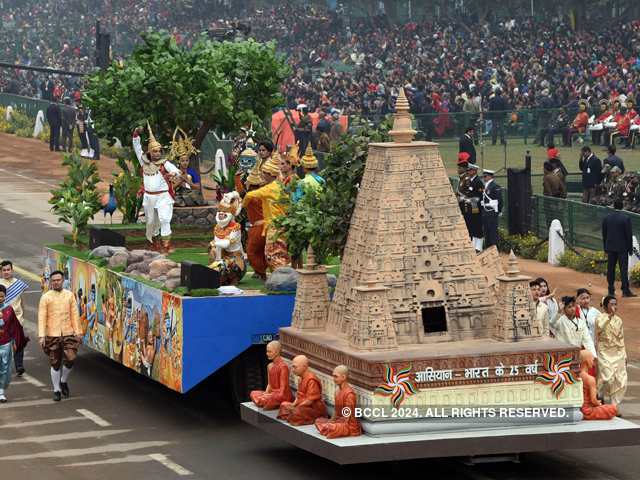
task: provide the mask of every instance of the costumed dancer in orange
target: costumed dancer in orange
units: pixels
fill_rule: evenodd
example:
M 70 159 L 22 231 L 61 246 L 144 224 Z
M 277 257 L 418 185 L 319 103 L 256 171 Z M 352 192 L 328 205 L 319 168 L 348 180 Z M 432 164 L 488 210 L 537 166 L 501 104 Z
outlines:
M 286 241 L 284 234 L 271 225 L 271 220 L 277 216 L 285 214 L 284 205 L 280 203 L 275 203 L 283 196 L 280 192 L 280 187 L 276 181 L 280 172 L 277 161 L 273 156 L 262 165 L 262 174 L 264 186 L 256 190 L 247 192 L 242 203 L 243 207 L 247 208 L 251 200 L 256 199 L 260 199 L 262 203 L 262 208 L 264 219 L 263 230 L 262 234 L 265 238 L 265 257 L 268 265 L 272 272 L 281 267 L 285 267 L 290 261 Z
M 294 399 L 293 394 L 289 386 L 289 369 L 281 357 L 282 344 L 278 341 L 272 341 L 267 346 L 266 352 L 268 357 L 271 362 L 268 366 L 268 372 L 269 382 L 265 391 L 252 391 L 250 397 L 253 402 L 264 410 L 274 410 L 280 407 L 282 402 L 293 402 Z
M 604 405 L 597 399 L 597 391 L 595 378 L 588 373 L 589 369 L 593 369 L 594 361 L 593 354 L 587 350 L 582 350 L 580 353 L 581 366 L 580 377 L 583 383 L 583 387 L 584 403 L 580 410 L 583 414 L 583 420 L 611 420 L 618 412 L 616 405 Z
M 308 367 L 308 360 L 306 356 L 301 355 L 294 358 L 292 364 L 293 373 L 300 378 L 298 385 L 297 399 L 293 402 L 283 402 L 280 407 L 277 418 L 288 422 L 292 425 L 297 426 L 314 424 L 315 420 L 322 417 L 328 417 L 327 411 L 322 398 L 322 386 L 320 381 L 317 376 L 310 371 Z
M 244 208 L 247 214 L 251 226 L 248 230 L 248 237 L 246 245 L 246 250 L 249 263 L 254 271 L 254 278 L 259 278 L 263 281 L 267 280 L 266 271 L 268 267 L 265 256 L 265 250 L 266 238 L 263 234 L 263 229 L 264 219 L 262 205 L 262 200 L 259 198 L 252 198 Z M 257 190 L 262 182 L 259 171 L 259 166 L 255 165 L 247 177 L 245 182 L 249 192 Z M 236 181 L 236 190 L 242 195 L 243 191 L 243 187 L 240 181 Z
M 354 436 L 358 436 L 362 434 L 361 424 L 356 416 L 355 418 L 356 395 L 352 388 L 348 385 L 348 376 L 349 372 L 347 366 L 341 365 L 335 368 L 333 372 L 333 378 L 335 383 L 339 389 L 335 394 L 335 408 L 334 413 L 331 419 L 325 418 L 320 418 L 315 421 L 315 426 L 321 434 L 329 439 Z

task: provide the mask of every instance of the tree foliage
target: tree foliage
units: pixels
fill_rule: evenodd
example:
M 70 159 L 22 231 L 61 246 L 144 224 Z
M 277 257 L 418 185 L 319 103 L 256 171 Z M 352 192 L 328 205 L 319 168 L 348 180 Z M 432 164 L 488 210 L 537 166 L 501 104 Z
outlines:
M 148 120 L 157 133 L 159 129 L 169 137 L 178 125 L 195 137 L 195 144 L 198 148 L 212 126 L 220 126 L 225 133 L 235 133 L 241 126 L 261 123 L 282 100 L 280 87 L 289 71 L 284 58 L 276 57 L 276 44 L 269 42 L 265 45 L 252 40 L 229 42 L 213 42 L 204 36 L 189 50 L 177 45 L 174 39 L 163 30 L 156 32 L 149 30 L 141 34 L 144 44 L 137 45 L 123 68 L 113 61 L 106 72 L 100 71 L 87 80 L 89 84 L 85 104 L 92 109 L 99 135 L 110 139 L 117 138 L 124 144 L 131 144 L 133 130 Z
M 388 133 L 392 126 L 392 116 L 388 116 L 386 121 L 376 129 L 371 127 L 365 119 L 354 119 L 339 142 L 333 145 L 331 154 L 325 157 L 325 168 L 320 174 L 326 181 L 322 188 L 316 189 L 305 187 L 303 195 L 296 202 L 290 202 L 289 198 L 295 198 L 299 182 L 290 182 L 287 186 L 281 185 L 282 190 L 287 196 L 277 202 L 285 204 L 286 215 L 278 217 L 274 220 L 274 225 L 283 230 L 291 251 L 301 251 L 311 245 L 322 263 L 328 256 L 341 257 L 347 240 L 351 220 L 365 167 L 370 143 L 393 141 Z

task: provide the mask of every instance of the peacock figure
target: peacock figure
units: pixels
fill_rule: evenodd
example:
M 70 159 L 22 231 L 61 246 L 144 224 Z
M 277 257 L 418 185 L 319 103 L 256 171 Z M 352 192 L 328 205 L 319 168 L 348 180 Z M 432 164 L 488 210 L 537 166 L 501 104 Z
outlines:
M 101 204 L 103 208 L 104 216 L 104 223 L 106 223 L 106 214 L 109 213 L 111 217 L 111 225 L 113 224 L 112 219 L 113 212 L 117 209 L 117 204 L 114 192 L 114 183 L 110 181 L 108 196 L 105 194 L 102 195 L 101 200 Z

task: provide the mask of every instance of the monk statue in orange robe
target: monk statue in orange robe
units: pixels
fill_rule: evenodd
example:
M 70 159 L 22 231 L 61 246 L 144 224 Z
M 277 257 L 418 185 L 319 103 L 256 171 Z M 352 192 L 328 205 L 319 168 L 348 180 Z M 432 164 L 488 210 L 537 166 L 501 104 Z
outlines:
M 581 366 L 580 377 L 583 383 L 583 388 L 584 402 L 580 410 L 583 414 L 583 420 L 609 420 L 618 414 L 618 408 L 614 405 L 604 405 L 598 400 L 597 395 L 596 381 L 594 377 L 589 374 L 589 369 L 593 368 L 594 360 L 593 354 L 587 350 L 582 350 L 580 353 Z
M 314 424 L 315 420 L 319 418 L 328 416 L 326 408 L 322 399 L 322 386 L 320 381 L 317 376 L 310 371 L 308 367 L 308 360 L 306 356 L 301 355 L 294 358 L 292 364 L 293 373 L 300 378 L 298 385 L 297 399 L 293 402 L 283 402 L 280 407 L 277 417 L 279 419 L 287 421 L 292 425 L 297 426 Z
M 329 419 L 325 417 L 316 420 L 315 425 L 321 435 L 325 436 L 329 439 L 354 436 L 358 436 L 362 434 L 361 426 L 359 420 L 355 415 L 356 397 L 354 390 L 348 384 L 348 376 L 349 372 L 347 366 L 341 365 L 335 368 L 333 372 L 333 378 L 338 389 L 335 394 L 335 408 L 333 416 Z
M 267 356 L 271 362 L 268 366 L 268 375 L 269 381 L 265 391 L 252 391 L 250 397 L 253 402 L 264 410 L 274 410 L 280 407 L 282 402 L 293 402 L 294 397 L 289 385 L 289 369 L 281 357 L 282 344 L 278 341 L 272 341 L 267 346 L 266 350 Z

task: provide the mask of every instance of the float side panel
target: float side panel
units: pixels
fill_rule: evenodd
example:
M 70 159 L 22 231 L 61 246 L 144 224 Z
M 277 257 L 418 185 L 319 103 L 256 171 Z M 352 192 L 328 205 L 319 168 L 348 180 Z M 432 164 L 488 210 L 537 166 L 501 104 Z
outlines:
M 183 298 L 183 315 L 185 319 L 183 331 L 184 351 L 183 381 L 182 386 L 185 392 L 220 368 L 252 345 L 258 343 L 263 343 L 263 335 L 277 335 L 279 327 L 290 326 L 295 299 L 295 295 L 269 295 L 249 297 L 227 297 Z

